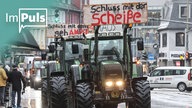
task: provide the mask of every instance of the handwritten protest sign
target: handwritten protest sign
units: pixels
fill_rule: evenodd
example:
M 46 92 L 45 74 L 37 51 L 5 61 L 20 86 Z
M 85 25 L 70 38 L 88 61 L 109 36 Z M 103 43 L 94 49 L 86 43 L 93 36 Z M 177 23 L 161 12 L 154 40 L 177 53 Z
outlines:
M 84 6 L 83 11 L 84 9 L 84 24 L 87 25 L 92 25 L 94 26 L 99 25 L 114 24 L 118 24 L 143 23 L 147 22 L 147 3 L 145 2 L 138 2 L 134 3 L 130 3 L 114 4 L 106 4 L 92 5 L 88 5 Z
M 52 38 L 62 36 L 62 37 L 75 38 L 82 37 L 83 33 L 86 35 L 87 34 L 93 32 L 93 30 L 94 30 L 92 26 L 90 26 L 82 24 L 48 24 L 47 33 L 48 37 Z

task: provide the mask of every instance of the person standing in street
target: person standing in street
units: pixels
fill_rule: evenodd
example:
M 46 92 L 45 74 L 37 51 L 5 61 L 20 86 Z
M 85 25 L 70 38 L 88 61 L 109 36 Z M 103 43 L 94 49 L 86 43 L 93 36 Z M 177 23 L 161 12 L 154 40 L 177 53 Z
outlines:
M 6 81 L 8 78 L 4 69 L 3 70 L 3 65 L 0 65 L 0 106 L 4 106 L 4 99 L 5 91 Z
M 12 102 L 12 107 L 15 108 L 16 108 L 15 101 L 15 97 L 17 93 L 17 108 L 21 108 L 21 104 L 20 106 L 21 102 L 21 92 L 22 88 L 23 88 L 23 92 L 22 93 L 26 92 L 25 91 L 26 83 L 24 78 L 22 74 L 22 73 L 17 70 L 17 66 L 15 65 L 13 65 L 13 66 L 12 70 L 13 69 L 9 76 L 10 76 L 9 80 L 12 84 L 12 100 L 11 104 Z M 21 82 L 23 83 L 23 87 L 22 86 Z

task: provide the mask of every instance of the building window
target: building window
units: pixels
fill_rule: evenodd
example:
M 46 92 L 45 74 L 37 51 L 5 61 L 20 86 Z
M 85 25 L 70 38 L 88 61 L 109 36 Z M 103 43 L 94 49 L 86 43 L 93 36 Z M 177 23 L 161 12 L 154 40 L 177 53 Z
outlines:
M 160 18 L 161 14 L 160 16 L 161 11 L 159 10 L 152 10 L 154 11 L 149 11 L 148 13 L 148 17 L 153 18 Z M 156 20 L 150 20 L 148 23 L 149 26 L 159 26 L 160 25 L 160 21 Z
M 187 5 L 179 5 L 179 18 L 186 18 L 187 16 Z M 188 15 L 189 13 L 189 19 L 191 15 L 190 14 L 191 12 L 190 11 L 191 9 L 189 4 L 189 10 Z
M 164 33 L 162 36 L 162 43 L 163 41 L 162 46 L 163 47 L 167 47 L 167 33 Z
M 161 11 L 159 10 L 149 10 L 148 13 L 148 18 L 160 18 L 161 14 Z M 160 21 L 158 20 L 149 20 L 147 23 L 143 24 L 139 24 L 137 25 L 144 26 L 142 25 L 149 26 L 159 26 L 160 25 Z
M 180 33 L 176 33 L 176 46 L 185 46 L 185 34 L 182 32 L 178 32 Z

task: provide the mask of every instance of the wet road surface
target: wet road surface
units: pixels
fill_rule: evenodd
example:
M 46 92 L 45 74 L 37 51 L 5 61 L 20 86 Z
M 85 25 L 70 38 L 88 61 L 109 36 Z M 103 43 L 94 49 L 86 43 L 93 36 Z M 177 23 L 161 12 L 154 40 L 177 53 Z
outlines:
M 192 108 L 192 92 L 180 92 L 176 89 L 156 89 L 152 91 L 151 90 L 152 98 L 151 96 L 152 100 L 152 108 Z
M 192 92 L 180 92 L 176 89 L 155 89 L 151 91 L 151 100 L 152 100 L 151 104 L 152 108 L 192 108 Z M 28 87 L 26 89 L 26 93 L 22 95 L 22 99 L 21 102 L 22 108 L 42 108 L 41 105 L 41 92 L 40 88 L 39 90 L 30 89 L 32 88 Z M 120 103 L 122 104 L 119 104 L 118 108 L 125 108 L 125 104 L 124 103 Z
M 24 108 L 41 108 L 41 90 L 40 89 L 38 90 L 31 89 L 30 87 L 26 87 L 25 93 L 22 95 L 21 106 Z

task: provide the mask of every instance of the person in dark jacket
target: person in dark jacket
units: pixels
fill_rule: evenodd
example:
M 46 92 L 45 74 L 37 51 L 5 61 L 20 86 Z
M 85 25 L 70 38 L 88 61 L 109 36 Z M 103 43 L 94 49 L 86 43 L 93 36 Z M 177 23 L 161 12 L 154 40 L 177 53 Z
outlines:
M 17 66 L 15 65 L 13 65 L 13 66 L 12 70 L 13 69 L 9 76 L 10 77 L 9 80 L 12 84 L 12 107 L 14 108 L 16 107 L 15 102 L 15 96 L 17 92 L 17 108 L 21 108 L 21 104 L 20 106 L 21 100 L 21 92 L 22 88 L 23 88 L 23 92 L 25 91 L 26 83 L 24 78 L 22 74 L 22 73 L 17 70 Z M 23 83 L 23 87 L 22 86 L 21 82 Z

